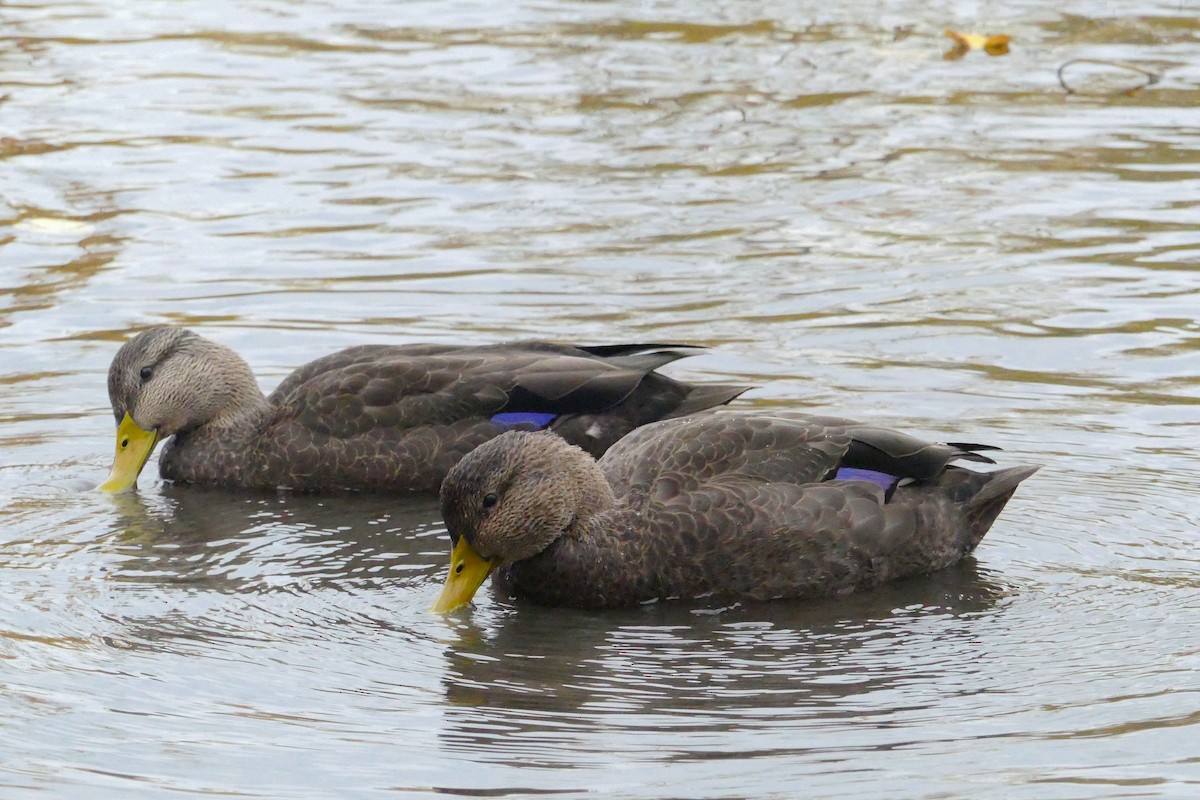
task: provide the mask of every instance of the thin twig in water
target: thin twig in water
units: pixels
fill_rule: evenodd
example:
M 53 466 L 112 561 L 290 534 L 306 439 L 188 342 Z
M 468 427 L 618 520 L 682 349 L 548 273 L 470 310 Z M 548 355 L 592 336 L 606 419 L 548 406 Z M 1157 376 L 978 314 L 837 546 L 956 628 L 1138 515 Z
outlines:
M 1069 86 L 1064 77 L 1064 72 L 1067 67 L 1076 64 L 1087 63 L 1118 68 L 1135 72 L 1145 76 L 1146 82 L 1138 86 L 1109 93 L 1109 94 L 1128 93 L 1140 90 L 1155 84 L 1161 79 L 1161 75 L 1138 65 L 1127 62 L 1101 59 L 1085 58 L 1076 58 L 1063 63 L 1057 70 L 1057 76 L 1061 86 L 1069 94 L 1075 94 L 1076 90 Z

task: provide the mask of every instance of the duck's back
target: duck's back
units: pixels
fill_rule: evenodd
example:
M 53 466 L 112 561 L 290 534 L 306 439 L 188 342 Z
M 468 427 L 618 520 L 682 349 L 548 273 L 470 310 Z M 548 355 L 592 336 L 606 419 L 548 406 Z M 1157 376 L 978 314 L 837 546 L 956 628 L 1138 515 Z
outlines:
M 662 597 L 716 596 L 761 599 L 831 595 L 865 588 L 891 579 L 931 572 L 957 562 L 978 544 L 1020 481 L 1034 472 L 1037 467 L 1018 467 L 985 473 L 952 466 L 954 460 L 991 461 L 975 452 L 985 446 L 931 444 L 901 433 L 829 417 L 721 413 L 651 424 L 628 435 L 599 461 L 624 509 L 621 530 L 613 531 L 626 562 L 628 591 Z M 648 599 L 623 597 L 615 584 L 591 595 L 612 606 Z

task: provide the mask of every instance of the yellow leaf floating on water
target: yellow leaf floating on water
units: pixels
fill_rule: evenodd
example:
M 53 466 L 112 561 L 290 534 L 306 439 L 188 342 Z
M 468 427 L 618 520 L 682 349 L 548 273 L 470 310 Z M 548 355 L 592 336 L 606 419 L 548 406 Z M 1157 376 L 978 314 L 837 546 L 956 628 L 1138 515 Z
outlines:
M 982 50 L 992 56 L 1008 54 L 1011 37 L 1003 34 L 987 35 L 946 30 L 945 35 L 954 41 L 954 47 L 944 55 L 944 59 L 953 60 L 960 58 L 971 50 Z

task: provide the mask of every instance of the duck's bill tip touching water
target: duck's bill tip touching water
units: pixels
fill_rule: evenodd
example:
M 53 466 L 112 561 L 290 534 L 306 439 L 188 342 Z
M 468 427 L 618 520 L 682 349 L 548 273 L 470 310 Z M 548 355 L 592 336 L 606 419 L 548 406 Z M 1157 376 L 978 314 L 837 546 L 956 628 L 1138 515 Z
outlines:
M 114 494 L 130 490 L 136 487 L 137 480 L 159 439 L 158 429 L 149 431 L 141 429 L 127 412 L 117 429 L 115 458 L 109 476 L 96 488 L 101 491 Z

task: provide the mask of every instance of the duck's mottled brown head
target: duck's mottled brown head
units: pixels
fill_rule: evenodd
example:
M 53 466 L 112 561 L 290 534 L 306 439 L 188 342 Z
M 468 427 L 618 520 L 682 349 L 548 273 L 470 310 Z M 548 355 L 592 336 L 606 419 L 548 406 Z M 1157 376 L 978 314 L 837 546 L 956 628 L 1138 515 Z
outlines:
M 108 375 L 108 390 L 113 413 L 118 425 L 116 457 L 112 472 L 100 489 L 117 493 L 132 487 L 158 441 L 166 437 L 208 425 L 233 427 L 251 411 L 261 409 L 265 401 L 247 364 L 234 351 L 185 329 L 172 327 L 155 327 L 142 332 L 121 347 L 111 365 Z
M 179 426 L 173 423 L 180 415 L 179 409 L 187 405 L 186 398 L 177 391 L 183 387 L 177 385 L 173 391 L 162 374 L 162 365 L 172 358 L 181 354 L 185 359 L 189 343 L 201 338 L 187 329 L 168 327 L 157 327 L 141 332 L 121 347 L 111 364 L 108 375 L 108 391 L 114 417 L 119 424 L 127 412 L 145 429 L 160 428 L 170 424 L 174 430 Z M 152 388 L 157 371 L 159 379 Z M 142 397 L 148 397 L 148 402 L 142 403 Z
M 447 611 L 468 602 L 493 569 L 536 556 L 564 534 L 570 535 L 577 519 L 613 504 L 611 490 L 590 455 L 550 432 L 507 432 L 472 451 L 449 472 L 441 487 L 441 508 L 453 545 L 450 573 L 433 611 Z
M 443 515 L 453 540 L 464 536 L 480 556 L 502 565 L 533 557 L 567 529 L 575 516 L 569 466 L 582 460 L 594 468 L 593 459 L 579 448 L 569 444 L 552 432 L 507 432 L 465 456 L 449 473 L 442 484 L 440 496 Z

